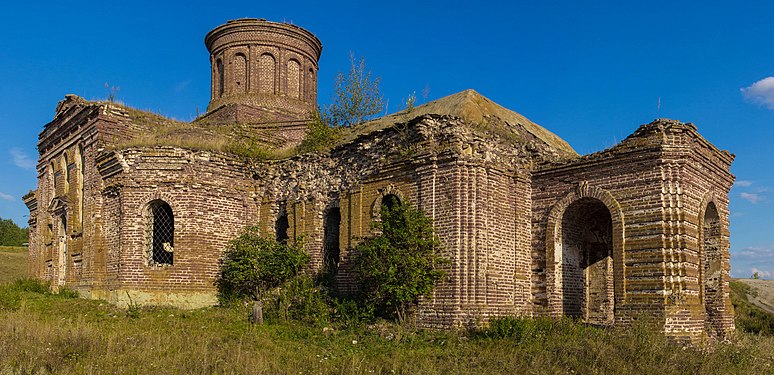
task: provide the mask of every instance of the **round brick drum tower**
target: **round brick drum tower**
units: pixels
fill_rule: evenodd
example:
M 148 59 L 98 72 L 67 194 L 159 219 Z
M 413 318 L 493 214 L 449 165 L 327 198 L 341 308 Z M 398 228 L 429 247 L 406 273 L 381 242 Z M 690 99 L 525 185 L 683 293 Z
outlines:
M 211 100 L 208 107 L 210 112 L 233 105 L 250 107 L 251 122 L 267 122 L 300 121 L 308 119 L 310 110 L 316 106 L 318 62 L 323 48 L 320 40 L 312 33 L 295 25 L 267 21 L 262 19 L 236 19 L 217 27 L 206 35 L 205 43 L 210 55 L 212 76 L 211 83 Z

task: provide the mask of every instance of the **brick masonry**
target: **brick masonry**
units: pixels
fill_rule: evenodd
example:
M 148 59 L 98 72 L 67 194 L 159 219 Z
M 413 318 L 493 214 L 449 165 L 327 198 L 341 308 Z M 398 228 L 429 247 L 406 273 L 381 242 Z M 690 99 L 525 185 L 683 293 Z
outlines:
M 371 234 L 383 196 L 392 195 L 416 205 L 432 218 L 443 246 L 438 250 L 449 259 L 446 279 L 417 308 L 417 319 L 423 326 L 444 328 L 480 325 L 495 315 L 574 316 L 593 324 L 625 325 L 644 316 L 656 322 L 672 337 L 694 341 L 706 336 L 722 337 L 733 331 L 733 313 L 729 298 L 728 193 L 734 178 L 728 171 L 734 156 L 708 143 L 692 124 L 662 119 L 643 125 L 616 147 L 581 157 L 561 142 L 545 143 L 547 131 L 531 123 L 510 123 L 482 97 L 470 91 L 438 101 L 483 111 L 483 117 L 472 120 L 457 112 L 405 114 L 328 152 L 297 155 L 282 160 L 249 161 L 224 153 L 190 150 L 174 146 L 116 147 L 141 129 L 131 112 L 119 105 L 67 96 L 58 106 L 56 116 L 40 133 L 37 189 L 23 198 L 30 209 L 30 275 L 78 290 L 83 295 L 125 305 L 131 302 L 197 307 L 215 304 L 214 284 L 225 245 L 245 226 L 259 224 L 268 236 L 276 236 L 278 218 L 286 217 L 289 237 L 304 235 L 314 271 L 322 269 L 328 249 L 337 243 L 340 252 L 336 285 L 343 293 L 355 290 L 349 254 L 359 238 Z M 316 73 L 321 44 L 311 33 L 298 27 L 259 20 L 236 20 L 214 29 L 205 39 L 212 60 L 212 103 L 204 119 L 213 125 L 237 121 L 285 131 L 290 144 L 303 138 L 305 109 L 316 102 Z M 174 257 L 170 265 L 153 261 L 155 234 L 153 205 L 166 202 L 174 216 L 173 235 L 163 245 Z M 338 230 L 330 230 L 330 212 L 339 212 Z

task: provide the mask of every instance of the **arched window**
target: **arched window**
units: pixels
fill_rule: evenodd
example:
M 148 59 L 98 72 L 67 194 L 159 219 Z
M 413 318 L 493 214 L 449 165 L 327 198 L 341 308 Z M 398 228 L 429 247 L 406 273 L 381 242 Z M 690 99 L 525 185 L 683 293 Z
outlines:
M 217 87 L 217 94 L 218 98 L 222 97 L 224 93 L 224 68 L 223 63 L 221 59 L 217 59 L 216 61 Z
M 292 98 L 300 98 L 300 91 L 301 69 L 299 62 L 292 59 L 287 62 L 287 95 Z
M 247 93 L 247 59 L 245 55 L 241 53 L 237 53 L 234 58 L 233 71 L 234 77 L 233 81 L 235 86 L 234 89 L 236 93 Z
M 260 56 L 259 63 L 259 80 L 260 92 L 262 93 L 275 94 L 275 82 L 276 60 L 270 53 L 265 53 Z
M 289 223 L 288 216 L 285 203 L 280 205 L 279 213 L 275 225 L 276 241 L 283 244 L 286 244 L 289 237 L 288 233 L 289 227 Z
M 400 199 L 397 195 L 393 194 L 388 194 L 382 197 L 381 206 L 383 208 L 391 209 L 401 204 Z
M 174 243 L 174 217 L 173 212 L 169 204 L 161 200 L 155 200 L 149 203 L 146 214 L 147 216 L 146 236 L 149 265 L 173 265 Z

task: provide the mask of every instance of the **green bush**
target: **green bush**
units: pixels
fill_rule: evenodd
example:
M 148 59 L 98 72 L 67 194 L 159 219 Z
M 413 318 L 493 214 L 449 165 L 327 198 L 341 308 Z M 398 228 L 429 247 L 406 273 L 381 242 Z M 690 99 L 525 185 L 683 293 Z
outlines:
M 331 300 L 332 320 L 340 324 L 347 329 L 354 329 L 362 327 L 364 324 L 371 323 L 375 320 L 375 313 L 373 305 L 363 303 L 357 299 L 345 298 L 336 298 Z
M 271 290 L 262 297 L 265 318 L 270 321 L 281 321 L 294 320 L 313 325 L 321 325 L 330 322 L 330 310 L 327 303 L 327 295 L 314 281 L 310 276 L 301 275 L 287 281 L 280 287 Z
M 420 210 L 414 209 L 409 202 L 401 203 L 383 204 L 381 211 L 382 220 L 374 224 L 375 230 L 380 234 L 366 238 L 355 247 L 352 253 L 360 297 L 362 301 L 372 307 L 377 314 L 389 319 L 405 320 L 410 309 L 417 304 L 420 297 L 429 295 L 435 286 L 444 277 L 444 272 L 438 269 L 438 265 L 447 262 L 435 252 L 440 246 L 440 242 L 434 233 L 431 220 Z
M 308 264 L 310 257 L 304 250 L 301 239 L 297 239 L 294 244 L 282 244 L 273 239 L 262 237 L 258 227 L 252 226 L 244 229 L 240 235 L 229 243 L 221 265 L 221 272 L 216 284 L 218 291 L 218 298 L 221 304 L 227 305 L 235 301 L 243 301 L 247 299 L 259 300 L 262 293 L 280 286 L 287 281 L 295 278 L 301 269 Z
M 313 118 L 307 126 L 307 132 L 306 136 L 302 142 L 298 147 L 298 152 L 303 153 L 316 151 L 321 152 L 329 149 L 337 143 L 342 137 L 342 127 L 333 127 L 326 124 L 319 110 L 313 112 Z

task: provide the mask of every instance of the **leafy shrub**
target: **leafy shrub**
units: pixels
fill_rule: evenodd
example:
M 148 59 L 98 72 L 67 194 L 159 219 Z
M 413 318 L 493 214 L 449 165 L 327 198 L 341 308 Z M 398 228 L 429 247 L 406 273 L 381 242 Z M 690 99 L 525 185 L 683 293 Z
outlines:
M 330 318 L 329 309 L 327 302 L 327 295 L 319 286 L 315 285 L 314 280 L 310 277 L 306 275 L 301 275 L 297 277 L 289 280 L 280 287 L 270 291 L 262 298 L 265 309 L 264 311 L 266 319 L 279 321 L 292 320 L 299 321 L 314 325 L 320 325 L 329 322 Z
M 342 135 L 342 128 L 329 126 L 323 119 L 319 110 L 313 112 L 313 116 L 311 121 L 307 126 L 307 132 L 306 136 L 298 148 L 298 152 L 303 153 L 317 151 L 324 151 L 329 149 L 341 139 Z
M 332 320 L 340 324 L 345 328 L 349 329 L 353 329 L 361 327 L 365 324 L 373 322 L 375 318 L 374 306 L 370 304 L 362 303 L 358 300 L 349 298 L 336 298 L 331 300 L 332 316 Z
M 278 287 L 287 281 L 294 278 L 303 267 L 308 264 L 310 257 L 304 250 L 301 239 L 297 239 L 295 244 L 282 244 L 273 239 L 262 237 L 258 226 L 246 227 L 238 237 L 230 241 L 221 264 L 221 272 L 216 284 L 218 291 L 218 298 L 221 304 L 227 305 L 232 302 L 249 299 L 258 300 L 265 291 Z
M 410 308 L 418 303 L 420 296 L 428 296 L 445 274 L 436 266 L 447 261 L 435 253 L 440 246 L 440 242 L 434 233 L 431 220 L 420 210 L 413 208 L 409 202 L 401 204 L 383 204 L 381 211 L 382 221 L 374 223 L 375 230 L 380 234 L 366 238 L 353 249 L 353 259 L 360 295 L 363 301 L 371 306 L 376 313 L 387 318 L 395 318 L 399 321 L 404 321 Z

